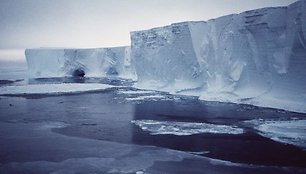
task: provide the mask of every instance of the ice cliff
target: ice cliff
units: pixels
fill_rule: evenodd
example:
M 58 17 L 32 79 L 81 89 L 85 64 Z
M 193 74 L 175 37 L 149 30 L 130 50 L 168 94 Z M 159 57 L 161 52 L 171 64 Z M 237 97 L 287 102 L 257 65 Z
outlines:
M 132 77 L 136 72 L 137 80 L 136 87 L 140 88 L 160 90 L 175 93 L 200 96 L 200 99 L 250 104 L 262 106 L 281 108 L 301 112 L 306 112 L 306 0 L 301 0 L 286 7 L 264 8 L 226 16 L 204 22 L 184 22 L 147 30 L 131 32 L 131 47 L 88 49 L 52 49 L 26 50 L 26 56 L 29 68 L 29 73 L 34 77 L 49 76 L 67 76 L 75 74 L 77 69 L 85 72 L 86 76 L 104 76 L 115 75 L 121 77 Z
M 29 77 L 37 78 L 42 77 L 54 77 L 75 76 L 98 77 L 107 77 L 111 76 L 125 78 L 134 78 L 134 73 L 131 67 L 130 52 L 130 47 L 115 47 L 113 48 L 104 48 L 82 49 L 67 49 L 51 48 L 27 49 L 25 53 L 28 66 L 28 71 Z
M 246 103 L 263 106 L 268 106 L 306 112 L 306 1 L 302 0 L 292 4 L 287 7 L 264 8 L 226 16 L 204 22 L 185 22 L 148 30 L 131 32 L 132 46 L 132 55 L 138 78 L 138 87 L 143 88 L 162 90 L 177 93 L 199 95 L 201 99 L 231 102 Z

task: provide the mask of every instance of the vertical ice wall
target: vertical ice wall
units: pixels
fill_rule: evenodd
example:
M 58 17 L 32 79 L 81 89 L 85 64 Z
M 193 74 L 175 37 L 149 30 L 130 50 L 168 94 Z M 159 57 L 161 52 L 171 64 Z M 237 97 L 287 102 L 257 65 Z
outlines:
M 203 99 L 223 101 L 239 102 L 290 109 L 295 111 L 306 110 L 306 31 L 306 1 L 302 0 L 285 7 L 267 8 L 249 11 L 239 14 L 230 15 L 203 22 L 186 22 L 144 31 L 131 32 L 132 44 L 131 48 L 140 87 L 154 89 L 198 95 Z
M 201 66 L 209 73 L 207 80 L 207 88 L 200 94 L 202 99 L 231 101 L 247 103 L 264 106 L 270 106 L 289 109 L 297 111 L 306 111 L 306 49 L 305 45 L 306 7 L 306 1 L 299 1 L 287 7 L 261 9 L 249 11 L 236 15 L 232 15 L 208 21 L 206 28 L 209 28 L 209 35 L 205 35 L 200 44 L 199 52 L 203 53 L 197 58 L 205 64 Z M 213 44 L 206 44 L 208 39 Z M 199 47 L 198 43 L 195 48 Z M 198 39 L 200 37 L 192 37 Z
M 255 97 L 271 90 L 273 81 L 278 76 L 285 73 L 287 67 L 285 53 L 283 49 L 285 42 L 285 30 L 286 26 L 284 18 L 286 18 L 286 8 L 267 8 L 247 12 L 237 15 L 231 15 L 208 21 L 205 25 L 201 23 L 190 23 L 190 28 L 194 42 L 194 48 L 197 53 L 198 59 L 204 71 L 207 75 L 205 80 L 207 83 L 207 87 L 204 92 L 203 97 L 219 97 L 218 95 L 226 96 L 227 99 L 229 95 L 240 98 L 246 98 Z
M 88 77 L 98 77 L 115 76 L 128 78 L 132 78 L 133 74 L 131 66 L 130 47 L 116 47 L 112 48 L 105 48 L 83 49 L 54 49 L 50 48 L 34 49 L 27 49 L 25 53 L 28 65 L 28 71 L 30 77 L 55 77 L 72 76 L 77 75 L 76 73 L 82 72 Z
M 190 36 L 190 31 L 188 26 L 188 22 L 184 22 L 160 28 L 155 28 L 150 30 L 133 32 L 131 34 L 132 46 L 131 44 L 133 63 L 134 61 L 138 79 L 138 86 L 150 88 L 161 89 L 169 91 L 185 90 L 185 89 L 202 87 L 203 83 L 203 74 L 193 49 L 192 40 Z

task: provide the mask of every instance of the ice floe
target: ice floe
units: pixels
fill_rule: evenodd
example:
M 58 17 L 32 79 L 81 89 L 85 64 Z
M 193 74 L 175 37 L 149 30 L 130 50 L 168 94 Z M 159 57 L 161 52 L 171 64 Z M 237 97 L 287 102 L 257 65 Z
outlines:
M 146 120 L 132 120 L 131 122 L 136 125 L 140 127 L 143 131 L 147 131 L 151 133 L 150 134 L 154 135 L 165 134 L 169 134 L 181 136 L 185 136 L 189 135 L 205 133 L 220 134 L 240 134 L 244 133 L 244 129 L 235 126 L 227 125 L 222 125 L 205 123 L 187 122 L 166 121 Z
M 256 130 L 258 130 L 261 135 L 269 138 L 275 141 L 281 142 L 283 143 L 295 145 L 304 148 L 302 149 L 306 149 L 306 120 L 300 120 L 296 119 L 288 120 L 265 120 L 260 119 L 256 120 L 246 121 L 246 123 L 249 123 L 253 125 Z
M 126 98 L 126 100 L 131 101 L 146 100 L 160 100 L 167 99 L 165 96 L 161 95 L 145 95 L 143 96 L 138 96 L 134 97 Z
M 64 83 L 62 84 L 41 84 L 18 86 L 6 86 L 0 87 L 0 95 L 11 95 L 32 94 L 47 94 L 66 93 L 81 92 L 92 91 L 108 89 L 114 86 L 103 84 L 88 84 L 68 83 Z
M 158 91 L 144 90 L 118 90 L 118 93 L 122 94 L 131 95 L 146 94 L 158 93 L 156 92 Z

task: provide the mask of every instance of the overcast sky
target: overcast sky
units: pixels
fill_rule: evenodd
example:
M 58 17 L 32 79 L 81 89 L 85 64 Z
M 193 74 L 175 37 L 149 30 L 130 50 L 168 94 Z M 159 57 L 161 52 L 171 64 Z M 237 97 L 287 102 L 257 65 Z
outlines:
M 0 49 L 20 49 L 38 47 L 106 47 L 130 44 L 129 31 L 148 29 L 153 27 L 167 25 L 171 23 L 189 20 L 205 20 L 233 13 L 238 13 L 247 10 L 270 6 L 284 6 L 296 1 L 294 0 L 0 0 Z

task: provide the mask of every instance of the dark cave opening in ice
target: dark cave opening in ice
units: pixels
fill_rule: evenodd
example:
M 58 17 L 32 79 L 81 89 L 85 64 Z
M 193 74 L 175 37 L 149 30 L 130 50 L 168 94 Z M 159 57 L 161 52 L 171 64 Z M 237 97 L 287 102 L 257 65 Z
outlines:
M 77 70 L 74 70 L 72 75 L 74 76 L 72 77 L 84 77 L 85 75 L 85 74 L 84 70 L 80 69 L 75 69 Z

